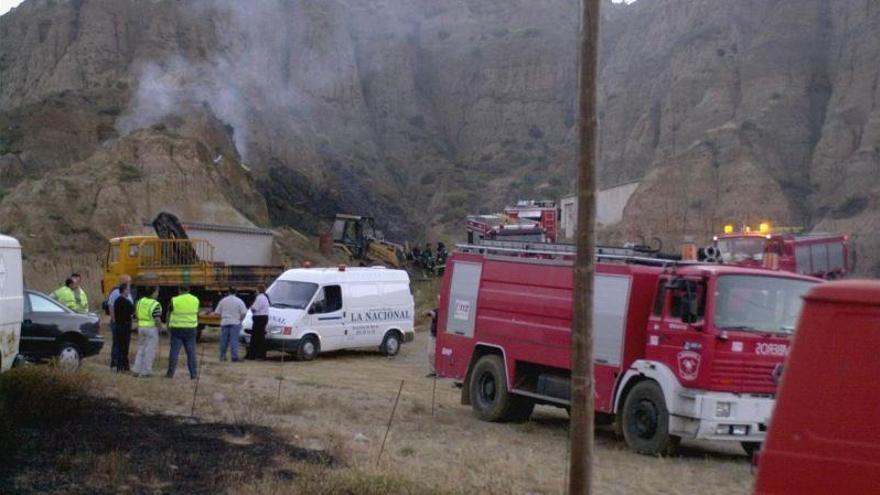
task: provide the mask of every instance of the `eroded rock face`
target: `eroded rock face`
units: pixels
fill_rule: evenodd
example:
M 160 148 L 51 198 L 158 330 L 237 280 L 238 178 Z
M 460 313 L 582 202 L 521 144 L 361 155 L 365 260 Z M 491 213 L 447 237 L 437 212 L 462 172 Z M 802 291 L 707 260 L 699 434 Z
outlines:
M 204 222 L 251 226 L 268 222 L 268 215 L 263 198 L 256 190 L 255 181 L 234 159 L 222 157 L 206 143 L 162 130 L 148 129 L 135 132 L 108 145 L 86 160 L 72 164 L 40 179 L 23 181 L 0 201 L 0 229 L 21 239 L 31 257 L 102 252 L 107 239 L 122 234 L 126 225 L 136 231 L 161 211 L 169 211 L 186 220 L 197 219 Z
M 0 22 L 0 125 L 13 121 L 17 131 L 0 127 L 0 155 L 13 153 L 30 181 L 115 147 L 121 136 L 159 123 L 169 129 L 190 129 L 188 108 L 200 108 L 225 123 L 232 148 L 224 156 L 239 155 L 255 172 L 259 194 L 267 200 L 270 222 L 316 232 L 338 211 L 373 214 L 393 238 L 461 233 L 461 220 L 466 213 L 494 210 L 520 197 L 557 197 L 573 189 L 576 80 L 577 1 L 570 0 L 303 0 L 283 2 L 88 0 L 29 0 Z M 872 0 L 780 0 L 776 1 L 640 0 L 630 6 L 603 3 L 600 91 L 600 182 L 605 186 L 641 179 L 620 223 L 607 235 L 620 238 L 661 236 L 671 246 L 688 236 L 705 240 L 723 224 L 770 220 L 777 224 L 853 232 L 863 271 L 877 270 L 878 171 L 880 166 L 880 115 L 877 110 L 880 46 L 880 7 Z M 218 140 L 188 133 L 204 143 Z

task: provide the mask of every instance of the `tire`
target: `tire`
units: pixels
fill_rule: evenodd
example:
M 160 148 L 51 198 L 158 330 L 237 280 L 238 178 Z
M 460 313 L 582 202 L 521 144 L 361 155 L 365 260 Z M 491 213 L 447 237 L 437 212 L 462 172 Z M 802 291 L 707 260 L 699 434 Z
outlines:
M 312 361 L 317 357 L 320 351 L 320 344 L 314 335 L 309 335 L 301 339 L 298 347 L 296 351 L 296 359 L 300 361 Z
M 380 351 L 384 356 L 393 357 L 399 353 L 401 344 L 401 337 L 399 332 L 395 331 L 391 331 L 386 334 L 380 347 Z
M 82 354 L 78 346 L 74 343 L 70 341 L 62 341 L 59 346 L 55 358 L 55 366 L 64 371 L 74 371 L 78 370 L 82 362 Z
M 757 451 L 761 448 L 762 442 L 741 442 L 741 446 L 747 455 L 752 458 Z
M 681 438 L 669 434 L 669 415 L 662 391 L 657 383 L 648 379 L 635 385 L 625 399 L 621 424 L 624 439 L 631 449 L 640 454 L 665 456 L 673 454 Z
M 524 421 L 530 417 L 534 407 L 534 402 L 526 398 L 509 393 L 507 389 L 505 369 L 501 357 L 494 355 L 488 355 L 480 358 L 473 368 L 469 382 L 469 390 L 472 408 L 477 417 L 485 421 L 493 422 Z

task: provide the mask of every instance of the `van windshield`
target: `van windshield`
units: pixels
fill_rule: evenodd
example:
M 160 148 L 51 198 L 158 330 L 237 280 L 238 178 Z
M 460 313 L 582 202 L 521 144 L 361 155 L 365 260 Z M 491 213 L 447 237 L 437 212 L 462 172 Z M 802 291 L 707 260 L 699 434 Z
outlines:
M 282 308 L 305 309 L 311 300 L 319 285 L 312 283 L 293 281 L 278 280 L 270 286 L 266 293 L 272 307 Z
M 793 333 L 802 305 L 802 296 L 816 283 L 810 281 L 767 276 L 726 275 L 718 278 L 715 294 L 714 324 L 720 330 L 729 330 L 750 331 L 766 333 Z

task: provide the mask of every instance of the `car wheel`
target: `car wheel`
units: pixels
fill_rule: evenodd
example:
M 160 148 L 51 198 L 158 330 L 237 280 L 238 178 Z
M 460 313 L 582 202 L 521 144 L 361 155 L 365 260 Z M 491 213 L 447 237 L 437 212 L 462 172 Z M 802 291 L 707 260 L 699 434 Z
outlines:
M 55 362 L 58 368 L 64 371 L 75 371 L 80 367 L 82 359 L 81 351 L 75 343 L 68 341 L 63 341 L 59 347 Z
M 380 347 L 380 350 L 383 355 L 390 357 L 397 355 L 399 353 L 401 342 L 400 334 L 396 331 L 391 331 L 386 334 Z
M 300 342 L 296 352 L 296 359 L 302 361 L 310 361 L 316 358 L 320 351 L 319 343 L 313 335 L 310 335 L 303 338 Z
M 624 405 L 622 417 L 622 427 L 624 439 L 629 447 L 638 453 L 650 455 L 671 455 L 677 446 L 680 438 L 669 434 L 669 415 L 662 391 L 655 381 L 646 380 L 636 384 L 627 396 Z
M 469 389 L 472 407 L 476 415 L 482 420 L 494 422 L 517 421 L 526 421 L 530 416 L 534 407 L 534 402 L 524 397 L 511 394 L 507 391 L 506 378 L 502 359 L 496 355 L 488 355 L 483 357 L 475 364 L 470 378 Z

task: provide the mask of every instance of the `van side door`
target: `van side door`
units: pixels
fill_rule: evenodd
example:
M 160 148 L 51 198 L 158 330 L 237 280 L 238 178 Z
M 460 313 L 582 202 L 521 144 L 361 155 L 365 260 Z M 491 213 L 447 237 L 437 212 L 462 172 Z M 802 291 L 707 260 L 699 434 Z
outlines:
M 321 343 L 321 350 L 323 351 L 339 349 L 345 347 L 345 315 L 341 285 L 328 285 L 320 288 L 316 294 L 309 308 L 310 329 L 319 335 Z

